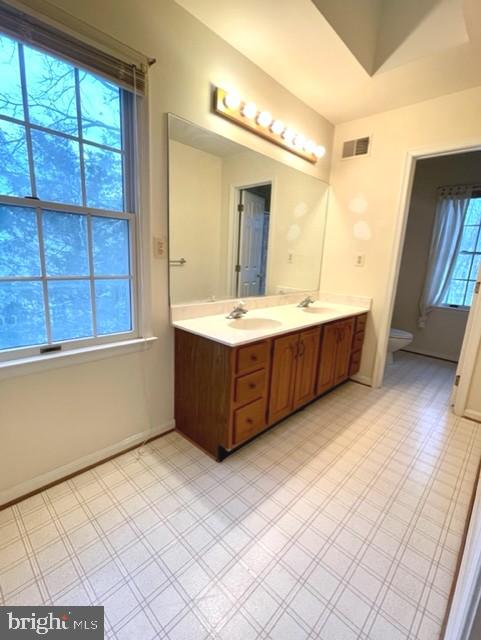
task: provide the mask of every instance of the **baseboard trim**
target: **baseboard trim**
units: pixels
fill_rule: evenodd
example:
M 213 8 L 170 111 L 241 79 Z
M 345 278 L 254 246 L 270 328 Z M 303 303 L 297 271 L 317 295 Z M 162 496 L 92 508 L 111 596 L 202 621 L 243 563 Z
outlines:
M 427 357 L 444 361 L 449 362 L 454 364 L 458 364 L 458 361 L 443 355 L 436 354 L 432 352 L 421 350 L 416 350 L 408 348 L 401 349 L 401 351 L 409 353 L 416 355 Z
M 16 503 L 75 476 L 108 461 L 133 449 L 145 442 L 149 442 L 170 432 L 175 429 L 175 421 L 171 420 L 160 427 L 140 432 L 128 437 L 117 443 L 71 462 L 4 491 L 0 492 L 0 511 Z
M 353 381 L 361 384 L 367 386 L 371 387 L 373 386 L 372 379 L 371 377 L 362 375 L 355 374 L 355 375 L 350 378 Z
M 466 417 L 477 422 L 481 422 L 481 412 L 472 410 L 466 409 L 464 413 L 464 417 Z

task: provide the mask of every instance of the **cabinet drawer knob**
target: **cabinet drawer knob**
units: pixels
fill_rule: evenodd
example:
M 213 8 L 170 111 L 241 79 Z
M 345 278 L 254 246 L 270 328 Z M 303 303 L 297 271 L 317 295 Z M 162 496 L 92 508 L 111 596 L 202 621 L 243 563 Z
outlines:
M 250 389 L 254 389 L 256 388 L 256 384 L 252 382 L 249 383 L 249 387 Z
M 253 424 L 253 419 L 251 418 L 247 418 L 246 421 L 249 424 Z
M 253 354 L 251 356 L 251 360 L 253 361 L 257 361 L 257 355 Z

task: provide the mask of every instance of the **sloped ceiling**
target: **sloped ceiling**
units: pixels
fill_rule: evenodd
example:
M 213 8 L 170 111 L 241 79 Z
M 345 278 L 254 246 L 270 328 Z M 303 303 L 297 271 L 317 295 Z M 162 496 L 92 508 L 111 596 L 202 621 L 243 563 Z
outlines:
M 481 85 L 481 0 L 241 0 L 175 0 L 184 8 L 309 105 L 332 122 L 336 123 L 407 105 L 446 94 Z
M 447 49 L 467 43 L 468 37 L 465 25 L 462 0 L 342 0 L 312 0 L 314 4 L 370 76 L 381 70 L 386 70 Z

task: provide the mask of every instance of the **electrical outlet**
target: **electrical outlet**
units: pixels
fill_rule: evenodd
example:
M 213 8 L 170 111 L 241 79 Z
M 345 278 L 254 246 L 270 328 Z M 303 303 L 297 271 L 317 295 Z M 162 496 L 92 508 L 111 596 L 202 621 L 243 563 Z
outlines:
M 364 267 L 365 263 L 365 254 L 358 254 L 355 256 L 355 260 L 354 263 L 356 267 Z
M 163 258 L 165 254 L 165 241 L 163 238 L 159 237 L 154 237 L 153 240 L 153 254 L 154 258 Z

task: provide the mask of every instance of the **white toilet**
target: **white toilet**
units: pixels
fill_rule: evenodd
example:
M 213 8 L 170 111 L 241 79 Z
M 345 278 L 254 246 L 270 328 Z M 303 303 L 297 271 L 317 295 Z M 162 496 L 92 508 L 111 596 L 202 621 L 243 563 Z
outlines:
M 390 333 L 388 344 L 388 348 L 387 361 L 389 365 L 394 362 L 393 356 L 394 352 L 406 347 L 413 342 L 413 334 L 409 332 L 393 328 L 391 328 Z

